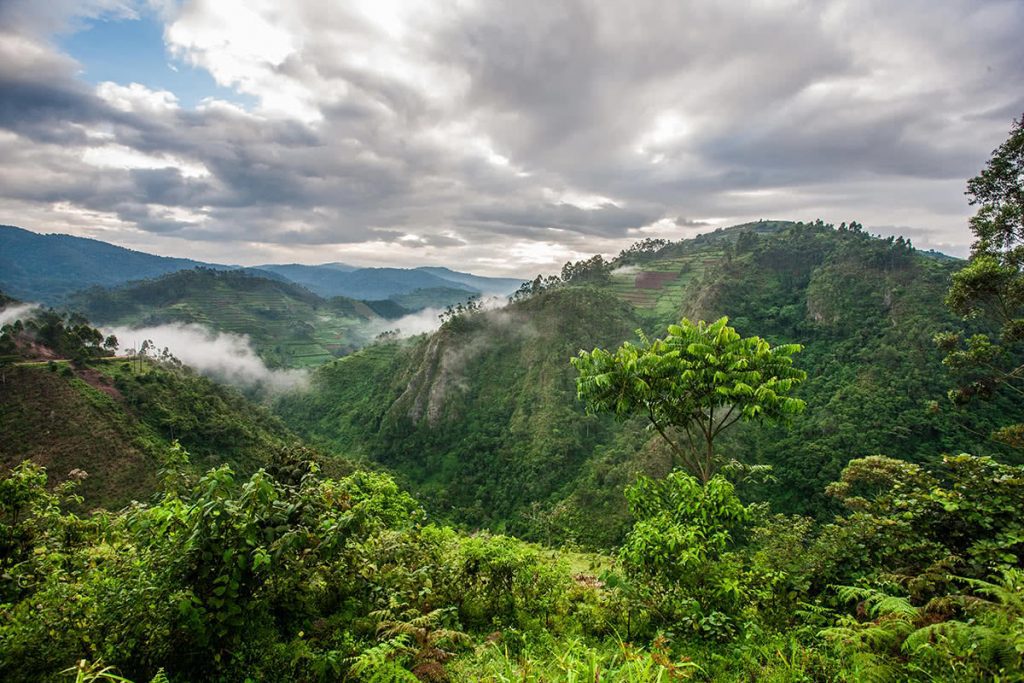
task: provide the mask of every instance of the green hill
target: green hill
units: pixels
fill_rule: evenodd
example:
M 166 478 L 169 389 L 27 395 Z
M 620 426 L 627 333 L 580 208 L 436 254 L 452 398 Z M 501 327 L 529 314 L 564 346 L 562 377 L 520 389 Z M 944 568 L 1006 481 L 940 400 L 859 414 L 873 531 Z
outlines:
M 941 301 L 950 275 L 959 265 L 922 256 L 902 240 L 873 238 L 855 227 L 774 222 L 735 228 L 625 256 L 613 263 L 602 284 L 552 286 L 500 310 L 453 318 L 434 335 L 409 342 L 376 345 L 318 370 L 311 392 L 281 398 L 276 410 L 298 433 L 343 452 L 377 460 L 400 474 L 435 509 L 460 522 L 510 530 L 535 538 L 572 538 L 602 546 L 618 542 L 627 522 L 620 490 L 638 471 L 665 472 L 669 460 L 641 423 L 620 425 L 582 413 L 568 359 L 582 349 L 617 346 L 639 327 L 656 336 L 681 316 L 710 319 L 729 314 L 741 332 L 806 345 L 796 363 L 810 375 L 800 394 L 809 405 L 791 428 L 737 429 L 724 446 L 740 460 L 773 464 L 777 483 L 747 493 L 776 503 L 781 510 L 826 514 L 823 489 L 852 458 L 881 452 L 908 460 L 933 460 L 944 452 L 1004 453 L 986 438 L 1000 412 L 1020 409 L 999 403 L 967 416 L 950 415 L 943 406 L 947 381 L 931 336 L 954 323 Z
M 255 273 L 241 270 L 223 271 L 200 268 L 175 273 L 156 279 L 130 283 L 116 289 L 93 288 L 69 298 L 68 305 L 99 324 L 142 327 L 171 323 L 196 323 L 220 331 L 248 335 L 258 353 L 270 366 L 301 367 L 314 366 L 361 346 L 367 339 L 366 322 L 380 318 L 371 308 L 362 302 L 340 297 L 324 299 L 295 284 L 263 277 Z
M 58 234 L 43 235 L 11 226 L 0 226 L 0 289 L 20 299 L 54 305 L 70 293 L 92 286 L 114 286 L 133 280 L 156 277 L 169 273 L 206 264 L 189 259 L 162 257 L 132 250 L 95 240 Z M 220 268 L 228 266 L 210 266 Z
M 510 294 L 522 283 L 518 279 L 484 277 L 437 267 L 403 268 L 355 268 L 341 264 L 306 265 L 298 264 L 268 264 L 257 267 L 261 270 L 276 273 L 304 286 L 322 296 L 342 296 L 365 300 L 395 299 L 400 296 L 419 292 L 421 300 L 433 291 L 458 290 L 462 292 L 458 301 L 465 301 L 469 296 L 483 294 Z M 447 305 L 448 294 L 439 299 L 428 299 L 421 307 Z
M 300 439 L 266 409 L 234 389 L 199 375 L 173 358 L 116 357 L 109 341 L 78 314 L 61 314 L 51 309 L 36 309 L 8 320 L 0 329 L 0 434 L 0 471 L 11 470 L 27 459 L 47 468 L 51 485 L 76 478 L 86 506 L 120 507 L 134 499 L 144 500 L 158 489 L 176 442 L 190 454 L 187 470 L 196 473 L 225 464 L 245 474 L 281 464 L 296 454 L 319 457 L 303 448 Z M 331 468 L 337 462 L 344 471 L 350 466 L 342 459 L 332 459 Z M 14 301 L 0 294 L 0 309 Z
M 87 504 L 117 508 L 133 499 L 144 499 L 156 490 L 167 452 L 176 438 L 190 454 L 195 471 L 226 463 L 248 473 L 268 463 L 274 453 L 299 441 L 277 419 L 233 390 L 182 369 L 169 368 L 148 361 L 139 367 L 119 359 L 98 359 L 80 366 L 61 361 L 20 364 L 4 368 L 0 401 L 0 469 L 10 469 L 27 458 L 47 467 L 51 483 L 64 482 L 75 469 L 87 473 L 79 489 Z

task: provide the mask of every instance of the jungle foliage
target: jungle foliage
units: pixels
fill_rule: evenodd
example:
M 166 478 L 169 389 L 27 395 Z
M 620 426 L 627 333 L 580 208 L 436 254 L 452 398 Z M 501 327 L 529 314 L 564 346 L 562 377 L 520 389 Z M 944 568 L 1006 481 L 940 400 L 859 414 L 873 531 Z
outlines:
M 75 482 L 49 488 L 45 470 L 27 461 L 0 479 L 0 676 L 6 680 L 127 680 L 482 681 L 851 680 L 1020 680 L 1024 653 L 1024 580 L 1019 559 L 1024 546 L 1024 468 L 961 454 L 933 470 L 880 456 L 852 461 L 829 492 L 844 508 L 830 523 L 772 513 L 766 505 L 743 502 L 732 482 L 720 473 L 704 484 L 679 469 L 661 479 L 642 478 L 625 492 L 635 521 L 622 547 L 613 557 L 583 556 L 484 533 L 468 535 L 429 522 L 419 505 L 386 474 L 361 471 L 334 480 L 298 451 L 280 452 L 248 478 L 223 465 L 197 477 L 183 448 L 166 457 L 161 494 L 116 512 L 74 513 Z

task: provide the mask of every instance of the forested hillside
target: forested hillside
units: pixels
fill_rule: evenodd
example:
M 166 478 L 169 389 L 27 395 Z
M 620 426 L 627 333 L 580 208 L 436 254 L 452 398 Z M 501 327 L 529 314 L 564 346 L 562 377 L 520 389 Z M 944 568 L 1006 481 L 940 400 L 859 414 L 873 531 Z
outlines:
M 52 305 L 60 302 L 66 295 L 91 286 L 114 286 L 133 280 L 153 277 L 206 264 L 194 260 L 157 256 L 120 247 L 96 240 L 58 234 L 42 235 L 15 227 L 0 225 L 0 289 L 18 298 Z
M 225 463 L 246 474 L 269 464 L 278 454 L 300 447 L 299 439 L 273 416 L 232 389 L 195 374 L 171 357 L 112 357 L 116 342 L 79 320 L 63 318 L 49 310 L 4 326 L 0 337 L 0 441 L 0 468 L 8 471 L 26 459 L 46 467 L 52 484 L 80 479 L 78 490 L 90 507 L 100 505 L 116 509 L 133 499 L 148 499 L 160 484 L 161 472 L 175 456 L 175 442 L 190 453 L 194 472 Z
M 156 279 L 136 282 L 114 289 L 94 288 L 70 297 L 66 304 L 99 324 L 146 327 L 175 323 L 196 324 L 219 331 L 247 335 L 259 355 L 271 366 L 296 367 L 314 366 L 358 348 L 374 337 L 365 324 L 381 319 L 378 313 L 365 303 L 342 297 L 324 299 L 300 286 L 242 270 L 220 271 L 205 268 L 181 271 Z
M 419 293 L 420 298 L 426 300 L 425 306 L 443 306 L 450 302 L 441 299 L 429 298 L 429 291 L 462 292 L 461 297 L 455 301 L 464 301 L 472 295 L 489 294 L 504 294 L 514 291 L 522 282 L 518 280 L 507 278 L 481 277 L 444 268 L 423 267 L 419 268 L 358 268 L 341 264 L 306 265 L 301 264 L 270 264 L 259 266 L 260 269 L 279 274 L 325 297 L 341 296 L 364 300 L 382 300 Z
M 959 263 L 919 254 L 906 241 L 871 237 L 857 225 L 773 223 L 740 226 L 678 243 L 640 243 L 610 264 L 595 259 L 568 267 L 561 278 L 536 281 L 504 310 L 472 312 L 452 319 L 435 335 L 405 343 L 381 343 L 318 370 L 311 390 L 280 399 L 276 410 L 292 427 L 315 442 L 382 463 L 400 475 L 431 508 L 452 520 L 549 540 L 572 540 L 603 548 L 620 542 L 629 520 L 619 491 L 640 472 L 665 474 L 669 456 L 640 420 L 617 425 L 605 417 L 587 416 L 575 397 L 574 374 L 567 360 L 581 350 L 632 340 L 637 327 L 654 337 L 679 318 L 712 319 L 727 314 L 740 332 L 761 334 L 774 343 L 801 343 L 800 365 L 810 377 L 799 393 L 808 409 L 787 427 L 740 428 L 723 442 L 728 453 L 739 460 L 773 465 L 775 481 L 752 488 L 749 495 L 772 502 L 778 510 L 824 516 L 832 510 L 823 490 L 851 459 L 881 453 L 916 462 L 936 462 L 943 453 L 966 451 L 1015 459 L 1014 453 L 987 438 L 1001 418 L 1020 409 L 1007 399 L 967 413 L 955 411 L 944 396 L 950 384 L 932 337 L 957 323 L 941 300 Z

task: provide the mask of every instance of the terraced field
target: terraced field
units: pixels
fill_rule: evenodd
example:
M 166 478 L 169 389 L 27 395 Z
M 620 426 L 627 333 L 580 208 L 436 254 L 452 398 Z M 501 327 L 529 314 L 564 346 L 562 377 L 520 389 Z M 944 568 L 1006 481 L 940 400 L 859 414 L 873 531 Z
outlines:
M 670 318 L 675 316 L 681 307 L 689 284 L 701 278 L 708 267 L 718 262 L 722 256 L 722 251 L 715 249 L 708 249 L 685 255 L 669 258 L 652 260 L 639 266 L 627 267 L 612 275 L 610 288 L 616 295 L 636 307 L 653 313 L 660 318 Z

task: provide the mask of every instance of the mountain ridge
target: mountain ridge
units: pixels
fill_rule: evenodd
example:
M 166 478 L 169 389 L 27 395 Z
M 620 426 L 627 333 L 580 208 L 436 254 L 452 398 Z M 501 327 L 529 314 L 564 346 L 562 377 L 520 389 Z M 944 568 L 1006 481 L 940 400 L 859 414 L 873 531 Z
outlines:
M 362 268 L 339 262 L 319 264 L 270 264 L 248 267 L 157 255 L 122 247 L 96 239 L 57 233 L 40 233 L 9 225 L 0 225 L 0 289 L 20 299 L 51 305 L 61 304 L 71 294 L 92 287 L 114 287 L 132 282 L 199 267 L 217 270 L 244 270 L 259 273 L 270 279 L 284 279 L 304 287 L 325 298 L 340 296 L 363 300 L 382 300 L 423 290 L 466 290 L 466 298 L 483 294 L 511 294 L 522 282 L 513 278 L 494 278 L 429 266 L 406 268 Z M 428 304 L 442 307 L 451 302 L 452 294 L 446 294 L 436 301 L 427 300 Z

